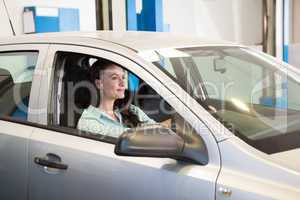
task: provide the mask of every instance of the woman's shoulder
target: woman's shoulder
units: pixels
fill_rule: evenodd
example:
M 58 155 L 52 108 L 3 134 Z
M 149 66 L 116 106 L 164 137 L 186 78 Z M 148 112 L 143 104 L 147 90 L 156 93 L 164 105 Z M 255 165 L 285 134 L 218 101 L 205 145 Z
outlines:
M 90 121 L 95 121 L 97 118 L 97 116 L 95 112 L 93 107 L 89 106 L 88 108 L 84 109 L 78 121 L 78 124 L 81 124 L 86 123 Z
M 87 108 L 85 109 L 84 109 L 82 113 L 81 118 L 93 118 L 101 115 L 103 113 L 95 107 L 91 105 Z
M 81 116 L 80 117 L 77 124 L 77 128 L 82 129 L 89 129 L 89 127 L 96 127 L 103 126 L 103 124 L 98 120 L 97 113 L 94 112 L 97 112 L 95 107 L 93 107 L 89 106 L 88 108 L 84 109 Z

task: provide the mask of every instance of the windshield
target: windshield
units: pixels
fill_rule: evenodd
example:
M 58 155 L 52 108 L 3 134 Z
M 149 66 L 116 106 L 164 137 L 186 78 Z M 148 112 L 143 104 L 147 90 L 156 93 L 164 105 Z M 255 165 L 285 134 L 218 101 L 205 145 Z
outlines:
M 299 75 L 276 63 L 268 57 L 264 57 L 252 50 L 246 48 L 234 47 L 198 47 L 196 48 L 166 49 L 162 49 L 150 51 L 140 52 L 139 55 L 156 65 L 181 86 L 208 111 L 234 133 L 249 144 L 262 151 L 268 153 L 274 153 L 300 147 L 300 92 Z

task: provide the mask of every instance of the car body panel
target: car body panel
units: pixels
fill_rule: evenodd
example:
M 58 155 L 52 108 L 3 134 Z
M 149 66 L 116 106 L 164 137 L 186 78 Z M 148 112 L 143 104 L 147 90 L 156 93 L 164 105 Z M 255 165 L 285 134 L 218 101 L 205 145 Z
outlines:
M 244 199 L 298 199 L 300 194 L 300 181 L 299 177 L 300 175 L 299 171 L 288 168 L 278 164 L 273 156 L 270 156 L 251 147 L 236 137 L 233 137 L 225 141 L 219 143 L 222 160 L 222 169 L 218 178 L 217 191 L 217 199 L 223 199 L 224 195 L 219 190 L 226 187 L 232 191 L 231 199 L 240 199 L 242 195 Z
M 277 153 L 270 155 L 273 159 L 274 157 L 274 161 L 280 165 L 284 166 L 293 170 L 300 172 L 300 159 L 294 159 L 297 158 L 299 154 L 300 156 L 300 149 L 298 148 L 299 149 L 295 149 L 278 153 Z
M 100 47 L 97 43 L 97 41 L 102 42 L 106 41 L 110 43 L 137 51 L 161 48 L 173 48 L 193 46 L 212 45 L 218 45 L 222 44 L 231 45 L 235 45 L 229 42 L 223 41 L 215 41 L 204 39 L 191 35 L 181 35 L 169 33 L 145 32 L 126 31 L 122 32 L 108 31 L 96 31 L 94 32 L 73 32 L 51 33 L 46 33 L 30 35 L 26 35 L 15 37 L 0 38 L 0 44 L 21 43 L 28 43 L 29 40 L 31 44 L 32 43 L 61 43 L 78 45 L 85 44 L 83 45 L 90 44 L 95 47 Z
M 28 151 L 29 139 L 32 133 L 34 128 L 22 125 L 14 124 L 16 123 L 0 120 L 0 128 L 1 126 L 0 135 L 0 175 L 1 179 L 0 184 L 1 190 L 0 195 L 0 199 L 27 199 L 28 173 Z
M 114 154 L 114 145 L 92 140 L 41 129 L 35 129 L 30 145 L 30 169 L 29 200 L 40 199 L 100 199 L 99 198 L 110 199 L 193 199 L 194 196 L 202 196 L 206 199 L 213 199 L 214 195 L 216 172 L 219 170 L 211 165 L 203 166 L 186 163 L 180 163 L 172 159 L 154 158 L 143 158 L 121 157 Z M 46 169 L 32 162 L 35 157 L 42 157 L 50 152 L 60 156 L 63 163 L 68 164 L 68 169 L 64 171 L 59 171 L 51 169 Z

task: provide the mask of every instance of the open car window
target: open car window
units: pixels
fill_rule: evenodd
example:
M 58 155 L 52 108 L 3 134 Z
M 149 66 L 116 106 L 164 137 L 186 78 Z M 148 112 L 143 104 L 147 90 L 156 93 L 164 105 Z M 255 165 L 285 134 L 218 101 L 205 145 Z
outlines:
M 99 134 L 99 132 L 87 131 L 81 131 L 78 127 L 78 123 L 85 110 L 89 108 L 90 105 L 95 105 L 97 102 L 97 91 L 89 79 L 89 70 L 92 64 L 102 58 L 99 58 L 84 54 L 65 52 L 58 52 L 56 56 L 54 83 L 54 87 L 52 91 L 51 103 L 53 113 L 49 122 L 52 126 L 63 127 L 73 132 L 82 136 L 87 135 L 107 141 L 115 142 L 118 137 L 113 137 Z M 173 107 L 169 105 L 167 101 L 160 95 L 149 85 L 137 75 L 130 72 L 124 68 L 126 76 L 125 79 L 125 98 L 120 99 L 122 105 L 133 105 L 143 118 L 151 119 L 151 123 L 149 124 L 144 123 L 138 124 L 138 127 L 163 126 L 169 128 L 177 134 L 183 137 L 191 137 L 198 135 L 189 123 L 180 115 L 176 111 Z M 136 127 L 128 126 L 130 128 L 138 128 Z M 78 133 L 74 132 L 75 129 Z
M 94 105 L 97 101 L 96 89 L 91 82 L 89 78 L 89 69 L 94 62 L 102 58 L 96 58 L 88 55 L 62 52 L 57 55 L 56 69 L 54 80 L 55 84 L 52 93 L 53 114 L 51 123 L 57 126 L 61 126 L 71 128 L 76 128 L 79 119 L 83 111 L 89 107 L 89 105 Z M 143 111 L 149 118 L 158 123 L 170 120 L 175 111 L 171 107 L 171 106 L 146 83 L 135 75 L 125 70 L 125 98 L 121 100 L 124 105 L 134 105 Z

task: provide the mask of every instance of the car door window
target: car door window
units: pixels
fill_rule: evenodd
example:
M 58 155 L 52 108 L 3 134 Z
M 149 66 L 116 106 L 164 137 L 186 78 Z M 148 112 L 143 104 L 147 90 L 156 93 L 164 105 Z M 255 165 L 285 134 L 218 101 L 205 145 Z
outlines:
M 51 102 L 52 107 L 51 112 L 54 114 L 49 118 L 49 122 L 52 126 L 63 127 L 75 134 L 82 136 L 91 136 L 96 138 L 115 142 L 119 135 L 130 128 L 134 128 L 148 126 L 164 126 L 172 130 L 179 135 L 183 137 L 191 137 L 197 134 L 190 124 L 180 115 L 176 111 L 172 106 L 147 83 L 137 75 L 130 72 L 121 66 L 124 71 L 124 79 L 125 95 L 114 103 L 119 105 L 118 109 L 122 120 L 122 126 L 121 130 L 116 129 L 117 125 L 109 119 L 111 118 L 97 108 L 100 102 L 99 91 L 92 82 L 91 78 L 91 66 L 93 63 L 104 59 L 84 54 L 65 52 L 58 52 L 56 56 L 56 61 L 53 82 L 55 83 L 52 92 Z M 121 111 L 125 109 L 132 110 L 138 119 L 139 123 L 134 123 Z M 89 120 L 80 121 L 83 116 Z
M 0 53 L 0 117 L 7 117 L 23 121 L 27 121 L 28 115 L 28 108 L 33 74 L 37 61 L 38 56 L 38 52 L 7 52 L 3 53 Z

